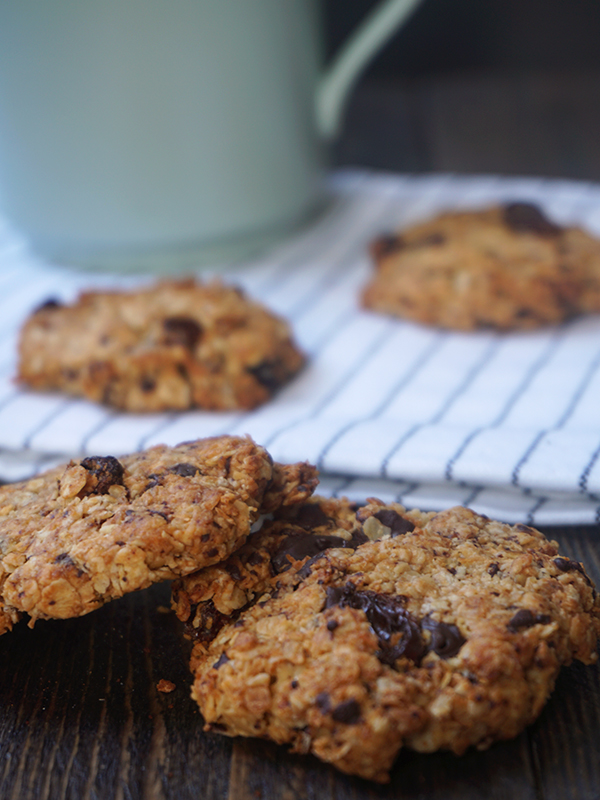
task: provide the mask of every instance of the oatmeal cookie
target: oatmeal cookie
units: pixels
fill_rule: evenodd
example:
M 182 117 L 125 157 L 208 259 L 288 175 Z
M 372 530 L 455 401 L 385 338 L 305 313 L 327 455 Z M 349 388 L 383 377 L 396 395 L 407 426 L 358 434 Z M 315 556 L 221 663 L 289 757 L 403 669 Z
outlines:
M 311 752 L 344 772 L 385 783 L 395 757 L 402 746 L 426 753 L 446 748 L 460 755 L 470 746 L 486 749 L 493 741 L 513 737 L 537 717 L 553 687 L 560 667 L 575 658 L 589 664 L 597 660 L 596 645 L 600 630 L 600 601 L 581 564 L 559 555 L 556 545 L 530 526 L 500 524 L 460 506 L 438 514 L 426 514 L 372 499 L 356 512 L 347 501 L 313 499 L 295 519 L 275 519 L 225 562 L 177 581 L 173 603 L 194 642 L 192 664 L 194 679 L 192 694 L 204 716 L 207 729 L 230 735 L 256 736 L 291 745 L 294 752 Z M 303 512 L 314 519 L 306 526 L 301 522 Z
M 30 616 L 32 625 L 37 618 L 66 618 L 84 615 L 106 602 L 159 581 L 177 577 L 222 560 L 243 543 L 263 510 L 262 503 L 267 497 L 269 510 L 309 497 L 316 483 L 316 470 L 308 465 L 273 465 L 270 455 L 248 437 L 223 436 L 185 443 L 175 447 L 159 446 L 125 457 L 91 457 L 59 467 L 26 482 L 0 487 L 0 632 L 7 631 L 24 612 Z
M 510 329 L 527 329 L 560 323 L 578 314 L 600 311 L 600 242 L 578 228 L 562 227 L 549 220 L 537 206 L 529 203 L 511 203 L 485 210 L 448 213 L 394 235 L 381 237 L 371 245 L 371 252 L 375 265 L 374 275 L 362 292 L 362 305 L 369 309 L 451 329 L 470 330 L 479 328 Z
M 304 358 L 294 343 L 287 323 L 260 305 L 248 299 L 240 289 L 226 286 L 217 281 L 203 285 L 190 280 L 161 282 L 148 288 L 127 292 L 85 292 L 73 306 L 49 300 L 29 318 L 22 329 L 19 347 L 18 381 L 35 390 L 58 390 L 121 409 L 135 412 L 190 409 L 250 409 L 266 401 L 303 366 Z

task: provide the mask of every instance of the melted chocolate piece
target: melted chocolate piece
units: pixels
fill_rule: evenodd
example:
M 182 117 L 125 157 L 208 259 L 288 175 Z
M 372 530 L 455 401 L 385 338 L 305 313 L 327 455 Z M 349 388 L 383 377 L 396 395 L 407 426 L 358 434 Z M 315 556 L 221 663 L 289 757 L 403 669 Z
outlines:
M 262 563 L 264 559 L 263 554 L 259 551 L 253 551 L 247 560 L 247 564 L 251 566 L 256 566 Z
M 190 350 L 194 349 L 202 334 L 202 326 L 193 318 L 183 317 L 172 317 L 163 319 L 164 343 L 170 346 L 182 346 Z
M 245 609 L 239 609 L 234 615 L 230 616 L 223 614 L 216 609 L 212 600 L 208 600 L 200 605 L 192 607 L 192 613 L 190 616 L 190 621 L 184 625 L 186 634 L 192 641 L 209 642 L 213 640 L 224 625 L 231 622 Z M 199 617 L 199 623 L 196 627 L 191 623 L 195 616 Z
M 242 575 L 236 563 L 228 563 L 226 567 L 227 573 L 232 577 L 234 581 L 240 582 L 242 579 Z
M 395 511 L 391 509 L 383 509 L 375 514 L 373 516 L 385 526 L 391 529 L 391 536 L 393 537 L 407 533 L 414 530 L 414 524 L 409 520 L 403 517 Z
M 253 375 L 258 382 L 270 392 L 275 392 L 284 380 L 281 375 L 282 369 L 282 364 L 277 360 L 264 360 L 256 365 L 246 367 L 247 372 Z
M 430 631 L 431 635 L 431 640 L 427 650 L 433 650 L 440 658 L 444 659 L 452 657 L 456 655 L 466 640 L 461 634 L 457 626 L 436 621 L 427 616 L 422 621 L 421 625 L 423 629 Z
M 490 564 L 487 570 L 489 575 L 493 577 L 500 571 L 500 567 L 497 563 L 494 563 Z
M 97 456 L 83 459 L 80 463 L 85 469 L 91 473 L 92 479 L 84 490 L 86 494 L 106 494 L 112 485 L 123 485 L 123 481 L 124 469 L 121 463 L 114 457 L 110 456 L 104 457 Z
M 380 649 L 377 656 L 382 663 L 393 665 L 398 658 L 404 656 L 418 664 L 427 651 L 422 638 L 418 620 L 405 609 L 405 598 L 382 595 L 368 590 L 359 592 L 351 582 L 342 587 L 329 587 L 327 591 L 326 608 L 336 605 L 363 610 L 378 639 Z
M 552 560 L 557 567 L 557 568 L 564 572 L 574 570 L 578 572 L 582 575 L 589 586 L 593 586 L 592 582 L 586 573 L 581 563 L 564 557 L 558 557 Z
M 333 525 L 333 520 L 325 514 L 320 505 L 311 503 L 306 503 L 300 508 L 294 521 L 301 527 L 305 529 L 311 529 L 322 526 Z
M 361 528 L 357 528 L 352 531 L 352 535 L 350 541 L 350 546 L 354 549 L 365 543 L 370 541 L 369 539 Z
M 507 626 L 511 632 L 517 632 L 519 629 L 531 627 L 536 624 L 548 624 L 551 618 L 547 615 L 539 614 L 534 614 L 530 609 L 521 609 L 512 617 Z
M 198 467 L 190 463 L 179 463 L 168 469 L 168 471 L 177 475 L 181 477 L 193 477 L 200 471 Z
M 382 663 L 392 666 L 399 657 L 406 657 L 418 664 L 427 652 L 433 651 L 441 658 L 449 658 L 457 654 L 466 640 L 455 625 L 438 622 L 427 616 L 420 622 L 409 612 L 405 609 L 406 598 L 402 596 L 393 597 L 376 593 L 369 590 L 358 591 L 351 582 L 342 587 L 328 587 L 325 608 L 329 608 L 335 605 L 346 606 L 362 610 L 377 637 L 380 649 L 377 656 Z M 431 639 L 429 646 L 425 644 L 421 635 L 423 629 L 430 631 Z
M 222 665 L 230 661 L 229 657 L 227 656 L 225 652 L 223 652 L 219 658 L 212 666 L 213 668 L 218 670 Z
M 357 724 L 360 719 L 360 704 L 354 699 L 350 699 L 337 705 L 331 713 L 331 717 L 334 721 L 346 724 Z
M 281 543 L 272 557 L 273 569 L 278 573 L 288 570 L 291 565 L 288 555 L 295 560 L 300 561 L 307 557 L 320 556 L 326 549 L 337 547 L 349 547 L 349 541 L 336 536 L 290 533 Z
M 560 227 L 549 220 L 537 205 L 530 203 L 518 202 L 505 205 L 503 209 L 503 215 L 504 223 L 512 230 L 516 232 L 534 233 L 541 236 L 550 237 L 559 235 L 562 231 Z

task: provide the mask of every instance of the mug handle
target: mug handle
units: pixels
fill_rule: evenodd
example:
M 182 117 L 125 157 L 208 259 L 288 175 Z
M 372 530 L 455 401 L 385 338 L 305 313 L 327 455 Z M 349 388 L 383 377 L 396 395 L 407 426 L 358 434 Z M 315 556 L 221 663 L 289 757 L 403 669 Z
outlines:
M 343 110 L 349 93 L 360 73 L 368 62 L 406 20 L 422 0 L 384 0 L 370 13 L 349 38 L 319 81 L 315 97 L 317 130 L 324 139 L 333 139 L 339 132 Z

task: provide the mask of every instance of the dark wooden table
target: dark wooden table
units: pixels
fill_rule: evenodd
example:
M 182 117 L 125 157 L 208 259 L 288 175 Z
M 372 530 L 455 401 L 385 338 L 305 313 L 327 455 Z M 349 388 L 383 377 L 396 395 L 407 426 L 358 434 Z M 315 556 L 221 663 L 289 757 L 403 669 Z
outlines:
M 233 740 L 202 732 L 202 719 L 189 696 L 190 677 L 187 671 L 187 647 L 175 618 L 165 611 L 169 601 L 169 586 L 158 586 L 109 605 L 83 619 L 39 623 L 33 631 L 22 625 L 0 639 L 0 800 L 87 800 L 152 800 L 159 797 L 180 800 L 385 800 L 598 800 L 600 796 L 600 668 L 575 665 L 563 670 L 553 695 L 537 722 L 514 741 L 496 744 L 486 752 L 469 752 L 465 756 L 400 754 L 389 785 L 381 787 L 342 775 L 310 757 L 297 757 L 264 742 Z M 335 163 L 407 171 L 441 171 L 534 174 L 600 180 L 600 74 L 565 76 L 481 76 L 384 85 L 363 83 L 352 99 L 344 135 L 334 150 Z M 600 586 L 600 531 L 598 527 L 546 529 L 568 556 L 584 562 L 595 582 Z M 155 686 L 163 678 L 176 683 L 174 692 L 162 695 Z

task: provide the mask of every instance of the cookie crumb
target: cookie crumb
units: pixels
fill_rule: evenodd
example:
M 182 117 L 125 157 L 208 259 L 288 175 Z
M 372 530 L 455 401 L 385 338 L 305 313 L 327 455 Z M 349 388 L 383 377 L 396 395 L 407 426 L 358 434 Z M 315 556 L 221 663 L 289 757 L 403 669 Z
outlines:
M 157 683 L 156 687 L 159 692 L 165 693 L 169 693 L 175 690 L 176 684 L 166 679 L 162 679 Z

